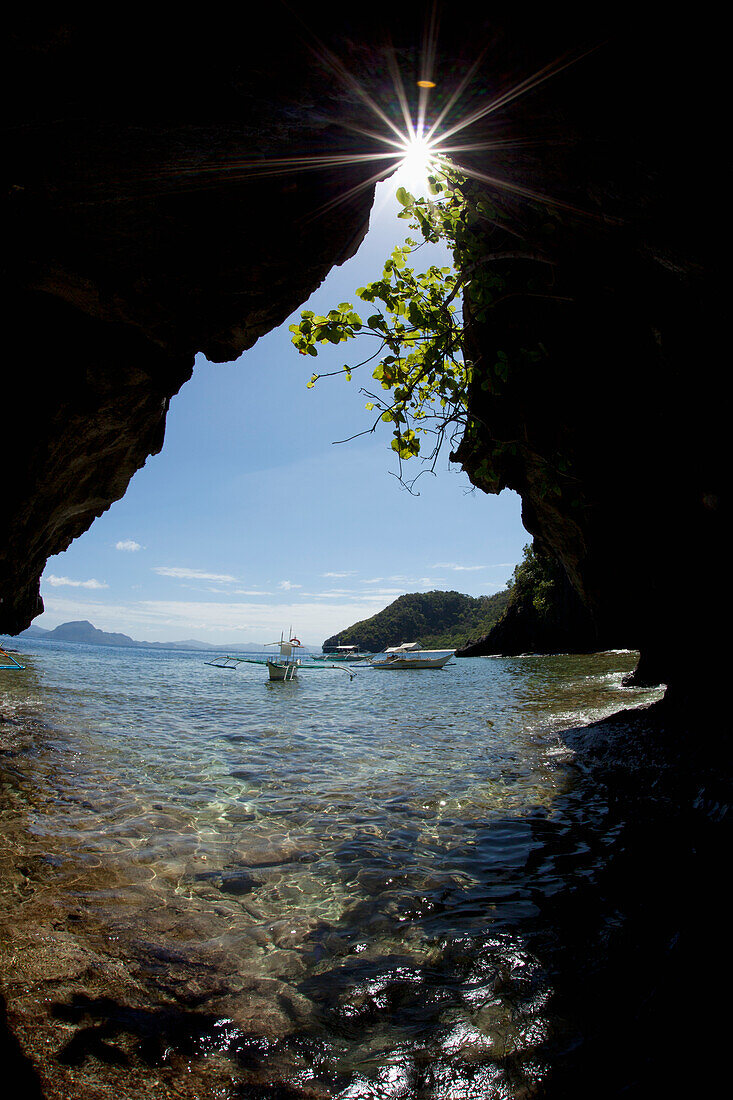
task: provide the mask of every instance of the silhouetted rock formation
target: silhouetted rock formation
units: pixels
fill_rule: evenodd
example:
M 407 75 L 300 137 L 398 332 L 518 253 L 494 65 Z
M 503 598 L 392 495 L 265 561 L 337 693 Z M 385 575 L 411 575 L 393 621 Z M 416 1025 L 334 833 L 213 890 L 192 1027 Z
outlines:
M 711 280 L 706 261 L 714 231 L 708 181 L 716 176 L 716 142 L 701 93 L 714 102 L 697 26 L 621 27 L 584 60 L 515 105 L 506 136 L 552 139 L 492 154 L 491 174 L 559 201 L 548 207 L 519 193 L 487 187 L 501 224 L 486 226 L 486 254 L 513 253 L 515 258 L 492 262 L 510 287 L 470 329 L 471 356 L 479 363 L 469 400 L 475 423 L 454 454 L 476 485 L 491 493 L 507 486 L 522 494 L 524 526 L 557 558 L 589 613 L 599 643 L 640 649 L 646 679 L 670 684 L 673 696 L 699 707 L 701 682 L 708 700 L 722 681 L 719 657 L 711 652 L 717 614 L 714 595 L 722 567 L 725 441 L 717 349 L 712 340 Z M 686 577 L 703 582 L 700 597 L 682 602 L 677 595 Z M 509 370 L 495 371 L 499 351 L 507 358 Z M 469 293 L 468 312 L 478 312 Z
M 62 551 L 126 490 L 132 474 L 162 447 L 168 401 L 190 376 L 197 351 L 216 362 L 230 361 L 280 323 L 317 287 L 331 268 L 353 254 L 367 229 L 374 186 L 360 186 L 374 174 L 373 163 L 269 174 L 268 160 L 371 151 L 384 146 L 348 128 L 372 123 L 372 114 L 314 53 L 308 31 L 277 4 L 263 12 L 173 24 L 119 20 L 111 31 L 107 15 L 74 20 L 33 18 L 15 29 L 6 69 L 16 113 L 6 144 L 9 178 L 5 267 L 12 277 L 6 296 L 4 400 L 12 399 L 12 413 L 4 430 L 3 527 L 0 561 L 0 630 L 16 633 L 42 610 L 37 584 L 48 556 Z M 347 66 L 357 45 L 340 35 L 338 52 Z

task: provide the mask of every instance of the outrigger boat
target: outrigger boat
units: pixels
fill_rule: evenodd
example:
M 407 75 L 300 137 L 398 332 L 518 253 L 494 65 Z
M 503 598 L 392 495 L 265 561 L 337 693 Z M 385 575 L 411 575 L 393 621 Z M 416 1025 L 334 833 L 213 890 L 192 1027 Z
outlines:
M 296 637 L 291 637 L 286 642 L 282 633 L 280 643 L 267 643 L 267 645 L 279 645 L 279 658 L 268 658 L 266 662 L 271 681 L 285 681 L 294 679 L 302 662 L 301 658 L 296 656 L 294 651 L 303 647 Z
M 441 669 L 447 664 L 455 653 L 455 649 L 445 650 L 434 650 L 422 649 L 419 643 L 414 642 L 388 648 L 370 660 L 371 667 L 381 669 Z
M 279 653 L 277 657 L 257 658 L 249 658 L 226 655 L 206 663 L 213 667 L 224 669 L 235 669 L 239 663 L 249 663 L 267 666 L 270 681 L 293 681 L 297 676 L 299 671 L 314 671 L 332 668 L 347 673 L 352 680 L 356 673 L 337 665 L 327 665 L 323 664 L 313 665 L 303 664 L 301 657 L 297 656 L 297 650 L 304 648 L 298 639 L 289 634 L 287 641 L 282 633 L 280 642 L 266 643 L 267 646 L 279 646 Z

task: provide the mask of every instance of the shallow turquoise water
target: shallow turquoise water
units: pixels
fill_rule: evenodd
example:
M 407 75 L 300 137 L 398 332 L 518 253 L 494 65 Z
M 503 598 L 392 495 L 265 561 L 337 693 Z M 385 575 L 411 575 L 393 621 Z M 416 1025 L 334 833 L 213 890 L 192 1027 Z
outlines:
M 25 643 L 27 672 L 4 674 L 0 686 L 0 818 L 6 840 L 3 862 L 5 992 L 14 1026 L 53 1087 L 121 1090 L 124 1096 L 236 1096 L 238 1088 L 279 1084 L 293 1095 L 373 1098 L 527 1096 L 543 1076 L 552 982 L 531 944 L 548 900 L 594 872 L 593 837 L 602 836 L 604 807 L 587 798 L 572 822 L 566 813 L 581 780 L 560 731 L 657 698 L 657 693 L 622 687 L 635 654 L 455 660 L 442 671 L 394 672 L 361 669 L 352 683 L 341 671 L 303 672 L 295 683 L 270 684 L 262 667 L 244 664 L 234 673 L 209 667 L 197 653 Z

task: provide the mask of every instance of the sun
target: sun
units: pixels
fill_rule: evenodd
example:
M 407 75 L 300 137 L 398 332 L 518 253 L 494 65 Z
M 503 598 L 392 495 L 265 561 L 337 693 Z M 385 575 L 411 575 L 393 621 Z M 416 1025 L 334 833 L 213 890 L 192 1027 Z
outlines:
M 436 152 L 434 148 L 434 144 L 420 133 L 413 133 L 404 143 L 402 147 L 403 154 L 398 168 L 397 175 L 398 181 L 412 191 L 422 192 L 426 190 L 429 176 L 436 166 Z

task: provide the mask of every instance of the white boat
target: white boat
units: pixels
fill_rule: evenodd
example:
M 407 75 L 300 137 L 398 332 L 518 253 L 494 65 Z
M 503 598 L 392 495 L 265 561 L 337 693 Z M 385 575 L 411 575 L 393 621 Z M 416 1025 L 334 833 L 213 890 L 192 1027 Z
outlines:
M 445 650 L 435 650 L 423 649 L 419 643 L 413 642 L 394 647 L 390 647 L 369 661 L 372 667 L 380 669 L 439 669 L 444 667 L 455 653 L 455 649 Z

